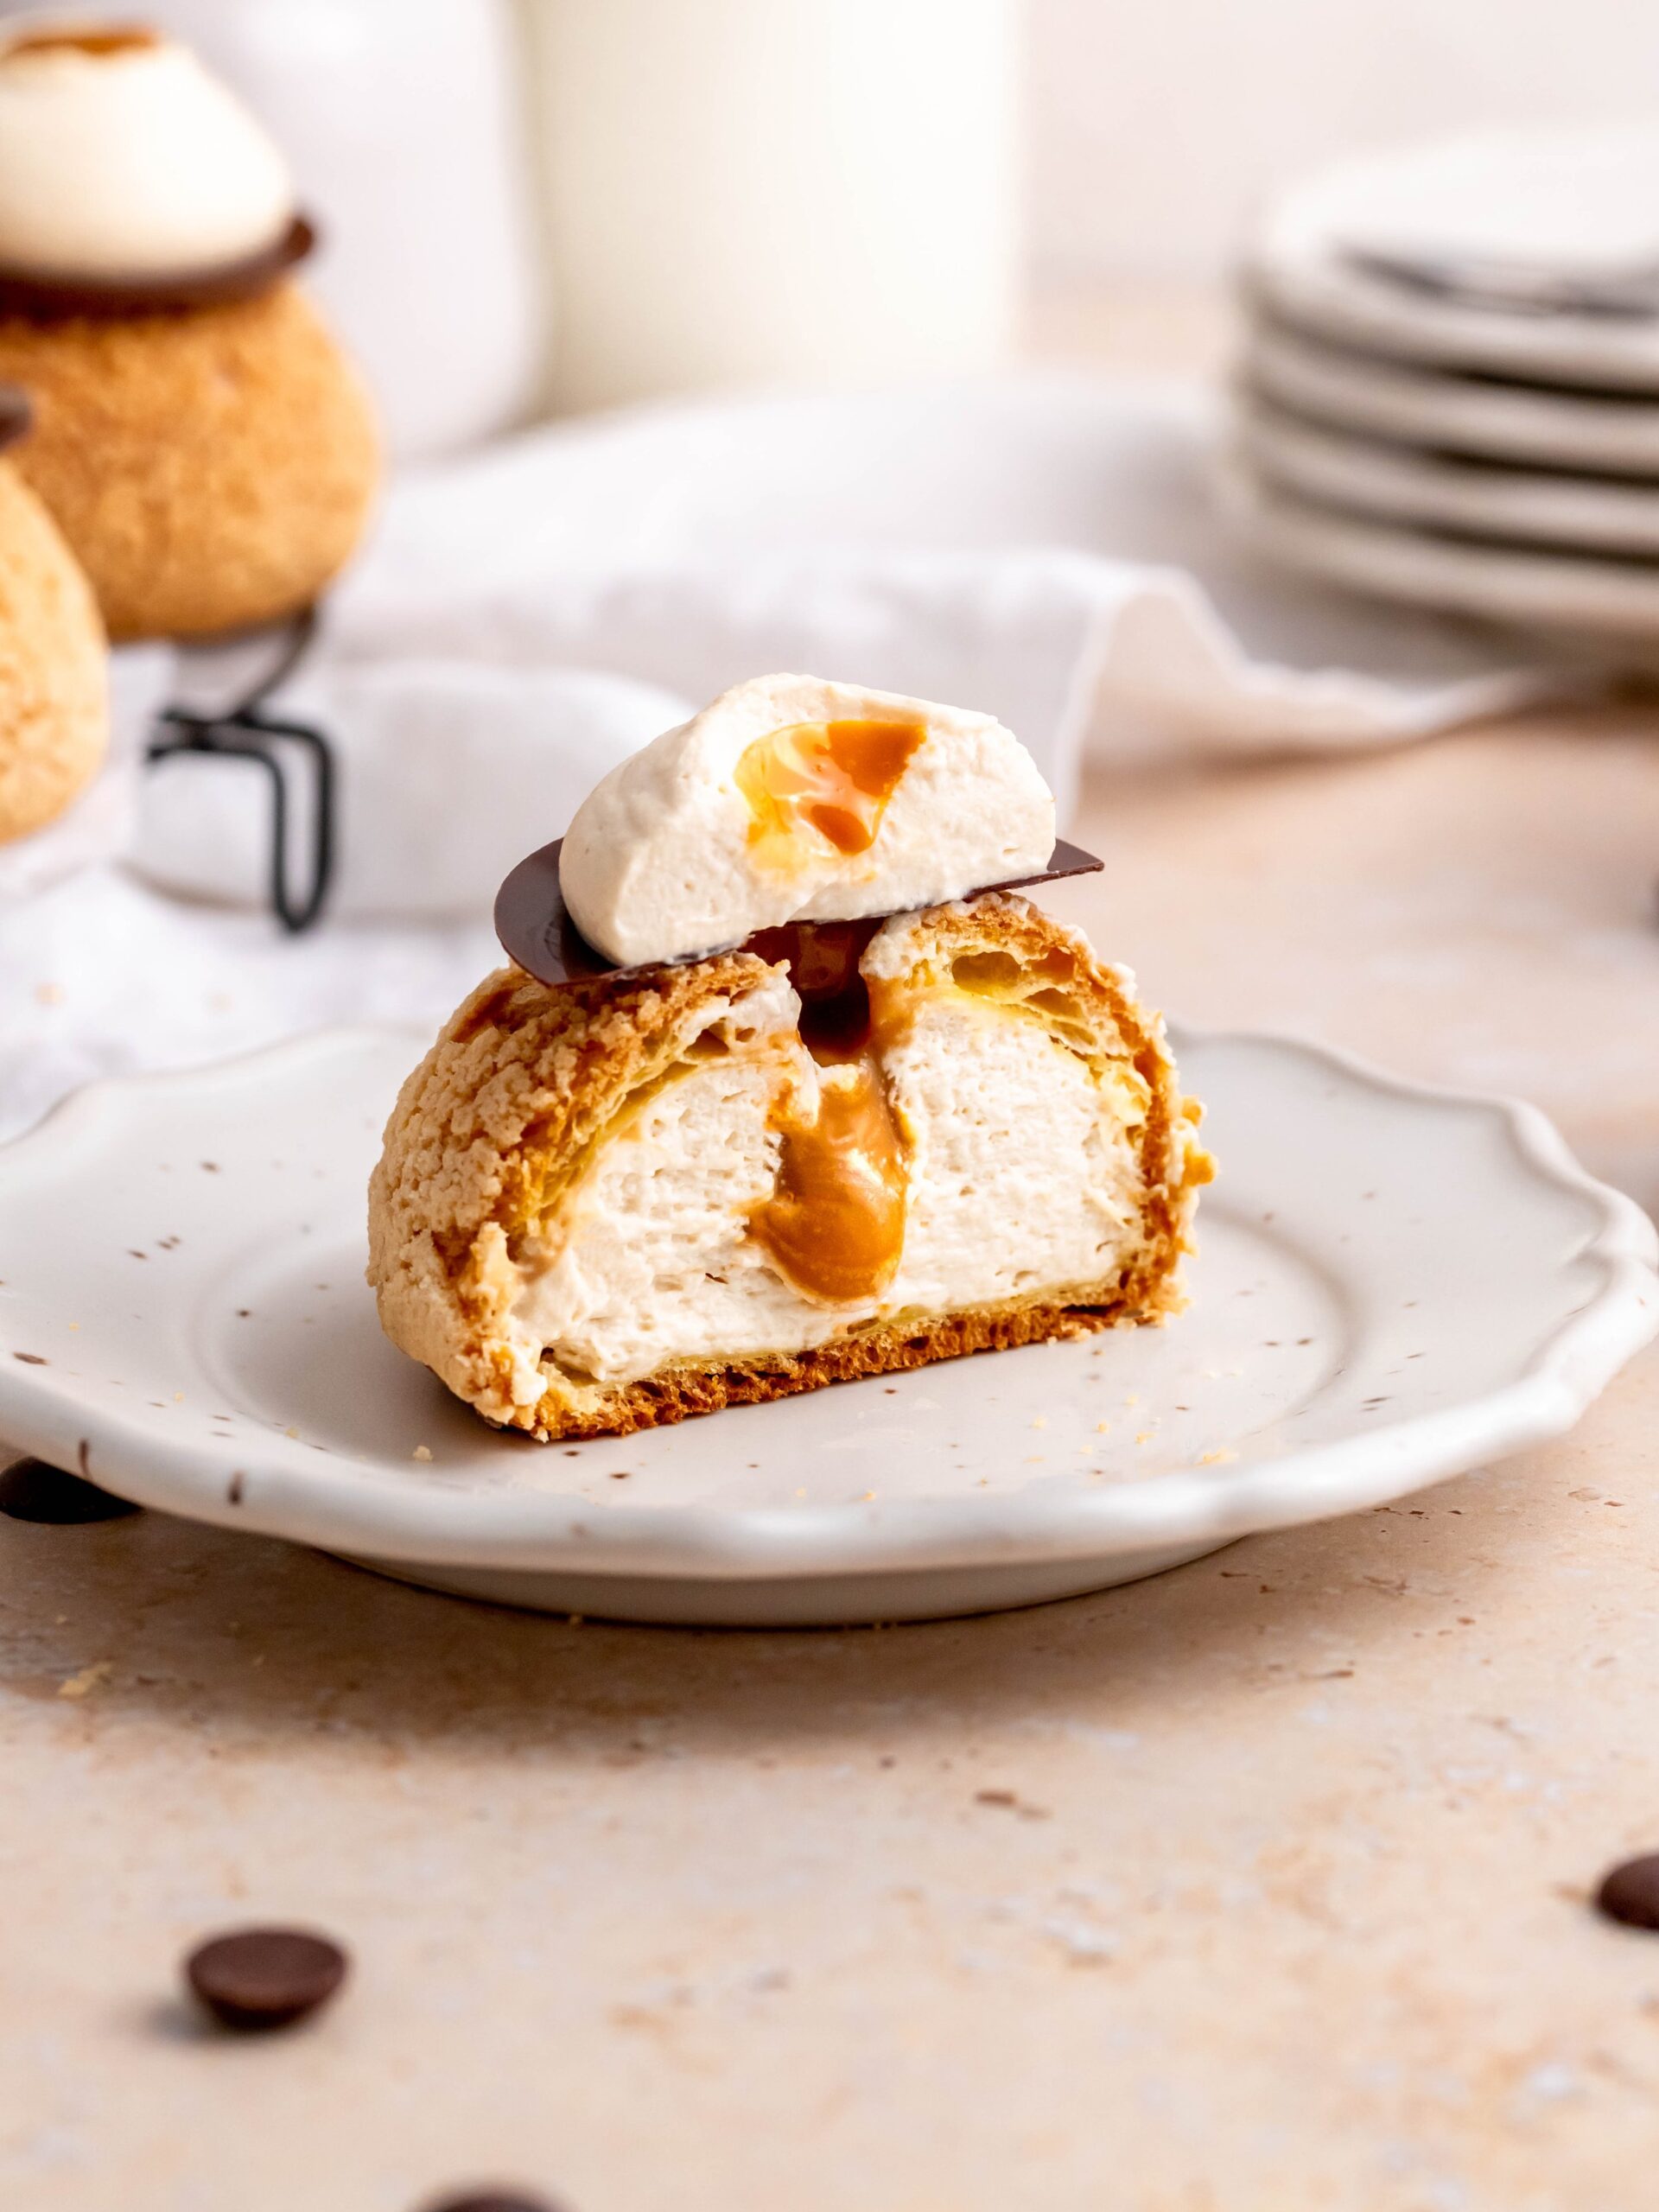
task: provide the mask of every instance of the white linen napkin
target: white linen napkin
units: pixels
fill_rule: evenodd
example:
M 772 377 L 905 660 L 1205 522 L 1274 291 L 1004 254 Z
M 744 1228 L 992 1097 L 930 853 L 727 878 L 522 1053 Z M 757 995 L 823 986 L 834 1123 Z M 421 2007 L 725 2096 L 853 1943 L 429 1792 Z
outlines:
M 226 696 L 270 648 L 180 657 L 147 649 L 116 656 L 124 734 L 105 780 L 61 826 L 0 856 L 0 1137 L 89 1077 L 181 1065 L 251 1047 L 321 1021 L 391 1019 L 432 1029 L 499 956 L 487 919 L 499 877 L 518 855 L 562 831 L 575 803 L 604 767 L 738 677 L 792 667 L 996 711 L 1029 743 L 1065 804 L 1085 750 L 1099 759 L 1377 743 L 1423 734 L 1537 694 L 1560 674 L 1502 657 L 1474 630 L 1379 611 L 1276 577 L 1231 543 L 1209 499 L 1210 410 L 1198 396 L 1067 379 L 934 391 L 669 408 L 541 431 L 395 483 L 377 539 L 331 602 L 318 644 L 278 702 L 328 727 L 342 770 L 343 855 L 335 900 L 318 930 L 284 938 L 264 912 L 269 794 L 236 762 L 161 766 L 143 779 L 132 868 L 116 864 L 146 718 L 162 696 Z
M 344 821 L 335 917 L 482 915 L 516 853 L 563 833 L 575 804 L 603 768 L 734 681 L 766 671 L 798 670 L 988 709 L 1015 728 L 1069 808 L 1081 759 L 1373 744 L 1415 736 L 1515 704 L 1562 678 L 1464 625 L 1387 612 L 1279 576 L 1235 539 L 1211 494 L 1213 404 L 1198 389 L 1038 377 L 908 391 L 653 407 L 535 431 L 394 483 L 373 542 L 330 601 L 318 645 L 280 702 L 328 729 L 340 753 Z M 148 779 L 134 860 L 148 880 L 187 895 L 257 904 L 264 894 L 264 794 L 236 764 L 194 763 Z

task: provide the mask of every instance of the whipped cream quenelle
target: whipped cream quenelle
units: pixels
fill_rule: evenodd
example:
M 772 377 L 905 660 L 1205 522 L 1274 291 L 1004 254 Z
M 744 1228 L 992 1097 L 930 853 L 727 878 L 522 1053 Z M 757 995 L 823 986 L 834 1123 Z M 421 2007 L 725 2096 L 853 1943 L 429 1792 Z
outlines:
M 798 920 L 847 920 L 942 904 L 987 885 L 1042 871 L 1055 843 L 1055 802 L 1030 755 L 1009 730 L 989 715 L 803 676 L 774 675 L 741 683 L 613 770 L 577 810 L 561 851 L 561 891 L 572 918 L 588 942 L 623 967 L 681 959 L 741 942 L 755 931 Z
M 252 257 L 279 243 L 295 215 L 293 184 L 282 153 L 241 102 L 182 45 L 143 29 L 85 28 L 24 34 L 0 45 L 0 268 L 90 280 L 210 270 Z

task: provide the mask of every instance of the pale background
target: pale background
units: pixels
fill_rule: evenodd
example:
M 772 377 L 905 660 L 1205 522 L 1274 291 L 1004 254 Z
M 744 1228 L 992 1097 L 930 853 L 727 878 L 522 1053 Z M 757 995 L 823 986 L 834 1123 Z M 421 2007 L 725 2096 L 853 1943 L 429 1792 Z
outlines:
M 831 385 L 984 369 L 1016 354 L 1138 371 L 1215 372 L 1226 355 L 1225 272 L 1255 211 L 1276 187 L 1352 153 L 1493 123 L 1575 121 L 1659 111 L 1659 11 L 1615 0 L 148 0 L 150 16 L 195 41 L 276 130 L 328 238 L 308 279 L 372 378 L 397 456 L 450 452 L 539 413 L 683 390 L 781 382 Z M 0 0 L 0 16 L 41 11 L 32 0 Z
M 1630 0 L 1028 0 L 1029 254 L 1039 284 L 1195 284 L 1219 278 L 1249 212 L 1274 185 L 1351 152 L 1484 124 L 1631 118 L 1659 106 L 1659 11 Z

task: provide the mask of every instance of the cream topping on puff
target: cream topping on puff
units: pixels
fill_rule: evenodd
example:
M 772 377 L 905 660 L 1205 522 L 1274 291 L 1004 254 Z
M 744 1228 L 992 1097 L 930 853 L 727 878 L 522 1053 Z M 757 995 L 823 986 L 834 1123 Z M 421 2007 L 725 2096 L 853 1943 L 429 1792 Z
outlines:
M 85 25 L 27 32 L 0 45 L 0 266 L 94 280 L 212 269 L 256 256 L 281 240 L 295 213 L 292 180 L 281 151 L 241 102 L 182 45 L 139 27 Z
M 1055 803 L 1033 760 L 1012 733 L 990 716 L 808 677 L 780 675 L 745 682 L 611 772 L 578 810 L 562 848 L 561 891 L 578 929 L 602 954 L 625 966 L 678 959 L 739 943 L 756 931 L 797 920 L 851 919 L 944 903 L 985 886 L 1035 873 L 1046 867 L 1055 838 Z

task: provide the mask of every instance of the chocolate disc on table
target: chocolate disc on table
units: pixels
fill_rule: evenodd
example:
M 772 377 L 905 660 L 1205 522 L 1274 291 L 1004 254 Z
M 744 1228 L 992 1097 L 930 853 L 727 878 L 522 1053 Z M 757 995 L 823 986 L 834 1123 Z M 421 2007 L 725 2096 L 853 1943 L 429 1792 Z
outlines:
M 559 2209 L 550 2200 L 539 2196 L 530 2196 L 516 2190 L 491 2188 L 444 2196 L 423 2207 L 423 2212 L 559 2212 Z
M 315 250 L 319 234 L 310 219 L 296 213 L 282 236 L 271 245 L 238 260 L 213 266 L 105 276 L 0 264 L 0 313 L 37 316 L 117 316 L 216 305 L 258 296 Z
M 287 2026 L 310 2014 L 335 1993 L 346 1976 L 348 1959 L 341 1948 L 327 1937 L 300 1929 L 257 1927 L 227 1933 L 199 1945 L 186 1961 L 185 1976 L 194 1996 L 224 2026 L 242 2032 L 260 2032 Z
M 510 872 L 497 893 L 493 918 L 499 941 L 516 964 L 540 982 L 551 985 L 636 971 L 608 959 L 583 938 L 565 907 L 560 883 L 559 860 L 563 840 L 557 840 L 530 855 Z M 1047 868 L 1037 873 L 977 887 L 963 896 L 976 897 L 990 891 L 1018 889 L 1103 869 L 1103 861 L 1064 839 L 1055 843 Z M 651 965 L 688 964 L 683 960 Z M 870 917 L 873 925 L 887 917 Z
M 1613 1866 L 1604 1878 L 1596 1893 L 1596 1905 L 1604 1915 L 1625 1925 L 1659 1931 L 1659 1854 L 1645 1854 Z

